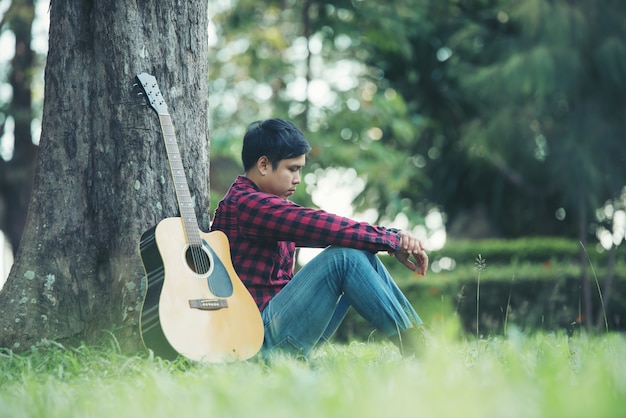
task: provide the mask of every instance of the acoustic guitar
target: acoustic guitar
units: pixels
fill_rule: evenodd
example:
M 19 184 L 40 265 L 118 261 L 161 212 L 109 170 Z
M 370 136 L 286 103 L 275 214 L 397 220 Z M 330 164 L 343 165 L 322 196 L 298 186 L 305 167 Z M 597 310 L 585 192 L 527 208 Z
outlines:
M 140 253 L 145 272 L 146 288 L 140 316 L 140 331 L 143 344 L 157 355 L 166 358 L 174 358 L 179 354 L 194 361 L 215 363 L 245 360 L 255 355 L 262 345 L 264 329 L 259 310 L 252 297 L 237 275 L 232 264 L 228 239 L 223 232 L 217 231 L 206 233 L 199 229 L 180 154 L 171 117 L 155 78 L 147 73 L 136 75 L 136 85 L 158 116 L 177 195 L 180 216 L 163 219 L 155 226 L 144 233 L 140 239 Z

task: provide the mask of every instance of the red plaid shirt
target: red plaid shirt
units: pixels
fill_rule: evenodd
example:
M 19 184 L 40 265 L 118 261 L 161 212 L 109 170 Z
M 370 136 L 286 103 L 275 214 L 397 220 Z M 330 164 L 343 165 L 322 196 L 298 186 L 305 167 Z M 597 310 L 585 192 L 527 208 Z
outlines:
M 272 297 L 280 291 L 293 277 L 294 255 L 296 247 L 316 247 L 320 248 L 332 245 L 355 248 L 373 252 L 394 250 L 399 247 L 400 237 L 397 230 L 380 227 L 342 217 L 320 210 L 306 208 L 272 194 L 261 192 L 251 180 L 243 176 L 239 176 L 218 206 L 212 225 L 212 230 L 221 230 L 228 236 L 233 264 L 238 275 L 250 292 L 261 310 L 265 307 Z

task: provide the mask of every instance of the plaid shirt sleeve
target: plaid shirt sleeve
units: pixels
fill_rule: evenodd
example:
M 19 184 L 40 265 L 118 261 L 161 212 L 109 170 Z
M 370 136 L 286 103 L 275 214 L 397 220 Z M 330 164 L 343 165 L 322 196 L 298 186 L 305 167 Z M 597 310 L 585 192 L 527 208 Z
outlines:
M 240 230 L 252 240 L 292 241 L 299 247 L 324 247 L 330 245 L 334 245 L 360 249 L 374 252 L 395 250 L 399 244 L 399 236 L 396 230 L 381 227 L 339 216 L 320 210 L 303 207 L 279 197 L 262 193 L 245 195 L 239 202 L 239 222 Z

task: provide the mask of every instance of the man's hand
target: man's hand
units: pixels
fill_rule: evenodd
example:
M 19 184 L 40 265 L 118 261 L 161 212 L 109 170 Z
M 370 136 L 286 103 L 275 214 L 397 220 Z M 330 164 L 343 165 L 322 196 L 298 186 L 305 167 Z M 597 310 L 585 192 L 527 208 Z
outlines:
M 411 234 L 405 231 L 400 231 L 399 233 L 401 237 L 400 246 L 393 254 L 404 265 L 411 270 L 422 276 L 426 274 L 428 267 L 428 257 L 420 240 L 419 240 Z M 416 262 L 410 260 L 411 255 Z

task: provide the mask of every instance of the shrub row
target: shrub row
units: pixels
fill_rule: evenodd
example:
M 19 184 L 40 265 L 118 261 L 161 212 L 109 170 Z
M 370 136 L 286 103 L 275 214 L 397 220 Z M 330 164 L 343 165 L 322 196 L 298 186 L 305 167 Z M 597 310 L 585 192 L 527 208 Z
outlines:
M 507 263 L 519 261 L 546 262 L 552 260 L 580 260 L 582 249 L 586 259 L 587 255 L 592 262 L 601 262 L 607 259 L 610 252 L 600 248 L 596 243 L 584 246 L 578 241 L 569 238 L 547 237 L 531 237 L 511 240 L 495 239 L 449 241 L 442 249 L 430 252 L 431 259 L 435 260 L 446 257 L 458 260 L 475 260 L 479 254 L 493 263 Z M 617 257 L 624 259 L 626 255 L 626 245 L 617 247 Z
M 527 332 L 540 331 L 554 331 L 568 329 L 573 323 L 592 326 L 596 330 L 626 331 L 626 253 L 619 247 L 614 270 L 608 269 L 606 254 L 588 250 L 588 261 L 581 263 L 579 253 L 581 246 L 577 242 L 563 239 L 534 239 L 512 240 L 487 240 L 448 244 L 444 249 L 430 254 L 431 262 L 438 272 L 432 271 L 424 278 L 417 278 L 393 260 L 383 257 L 385 263 L 396 280 L 425 322 L 432 325 L 452 319 L 459 322 L 463 331 L 469 335 L 504 335 L 509 327 L 517 327 Z M 354 312 L 350 312 L 338 334 L 339 340 L 367 339 L 373 328 Z M 593 309 L 593 318 L 585 318 L 583 304 L 584 298 L 581 277 L 587 274 Z M 612 273 L 611 291 L 606 288 L 606 278 Z M 443 268 L 436 263 L 444 257 L 448 259 Z M 479 253 L 483 262 L 476 263 Z

